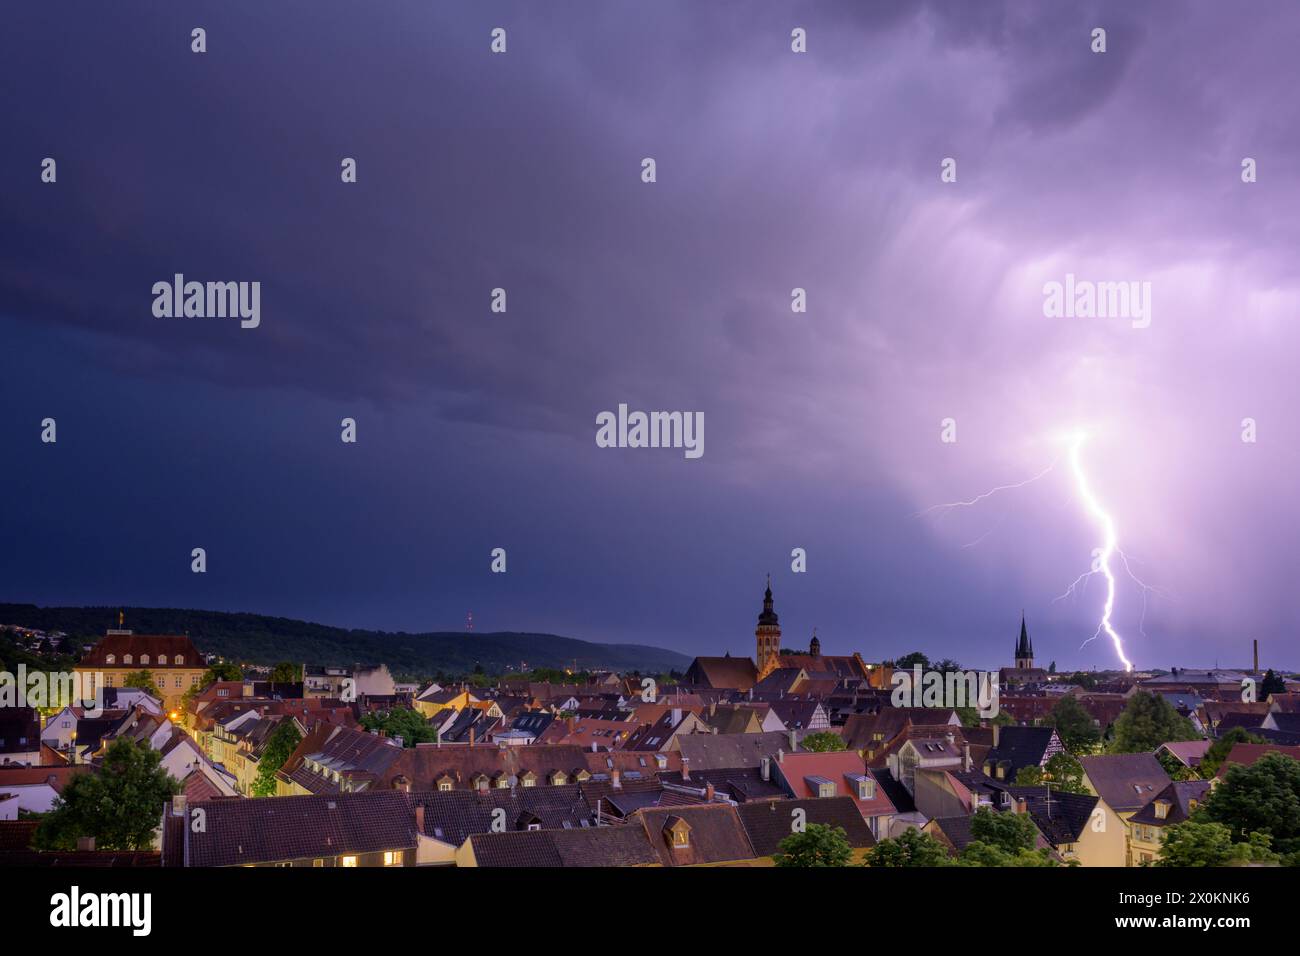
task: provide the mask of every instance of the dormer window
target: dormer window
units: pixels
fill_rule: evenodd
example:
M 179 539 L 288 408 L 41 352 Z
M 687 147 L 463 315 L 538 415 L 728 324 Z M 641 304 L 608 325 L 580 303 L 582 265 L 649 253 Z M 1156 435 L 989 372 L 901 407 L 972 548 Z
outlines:
M 148 654 L 141 655 L 140 663 L 143 665 L 148 665 L 150 661 L 150 658 Z
M 112 654 L 107 654 L 105 660 L 107 665 L 111 665 L 115 663 L 116 657 Z
M 568 782 L 566 774 L 562 771 L 557 770 L 551 774 L 550 783 L 553 785 L 564 785 Z
M 1167 818 L 1170 805 L 1167 801 L 1159 800 L 1155 802 L 1155 815 L 1157 819 L 1165 819 Z
M 129 665 L 133 663 L 133 658 L 131 654 L 126 654 L 123 658 L 123 664 Z
M 177 666 L 183 665 L 184 661 L 183 655 L 178 654 L 174 656 L 174 664 Z
M 690 847 L 690 826 L 681 817 L 671 816 L 665 821 L 664 833 L 670 846 L 675 850 Z

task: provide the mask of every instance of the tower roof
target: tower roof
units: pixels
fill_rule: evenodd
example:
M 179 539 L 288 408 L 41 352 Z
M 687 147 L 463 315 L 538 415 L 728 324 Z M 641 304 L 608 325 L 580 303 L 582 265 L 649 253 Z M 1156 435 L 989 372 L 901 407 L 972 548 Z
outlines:
M 1016 646 L 1015 657 L 1018 659 L 1033 657 L 1032 644 L 1027 633 L 1027 629 L 1024 615 L 1022 611 L 1022 620 L 1019 638 Z
M 759 626 L 778 626 L 779 622 L 778 616 L 773 609 L 773 600 L 769 574 L 763 602 L 763 610 L 758 619 Z

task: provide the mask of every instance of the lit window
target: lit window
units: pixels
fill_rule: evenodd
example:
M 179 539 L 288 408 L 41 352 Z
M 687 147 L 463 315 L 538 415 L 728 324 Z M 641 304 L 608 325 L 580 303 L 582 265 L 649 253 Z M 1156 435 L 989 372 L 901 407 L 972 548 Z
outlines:
M 114 664 L 116 659 L 114 655 L 110 654 L 105 657 L 106 664 L 110 665 Z
M 183 664 L 184 660 L 182 655 L 178 654 L 179 655 L 175 655 L 174 660 L 175 665 L 179 666 Z
M 128 665 L 132 664 L 133 660 L 132 655 L 128 654 L 123 656 L 123 663 Z
M 357 867 L 357 856 L 344 856 L 341 860 L 341 865 L 346 868 L 353 868 Z
M 386 851 L 384 854 L 384 866 L 398 866 L 402 865 L 402 859 L 403 855 L 401 851 Z
M 438 787 L 439 791 L 444 792 L 448 792 L 452 790 L 453 786 L 451 781 L 440 781 Z
M 147 665 L 150 661 L 150 657 L 147 653 L 141 656 L 140 664 Z

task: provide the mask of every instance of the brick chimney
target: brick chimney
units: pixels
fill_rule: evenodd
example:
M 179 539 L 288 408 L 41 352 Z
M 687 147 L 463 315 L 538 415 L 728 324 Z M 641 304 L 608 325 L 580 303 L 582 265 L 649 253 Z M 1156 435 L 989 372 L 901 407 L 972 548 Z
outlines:
M 682 775 L 683 782 L 690 780 L 690 759 L 684 755 L 681 759 Z
M 611 771 L 611 784 L 614 789 L 621 789 L 621 773 L 619 769 L 613 768 Z
M 415 821 L 417 833 L 424 834 L 425 814 L 425 807 L 422 805 L 417 805 L 414 810 Z
M 713 802 L 715 795 L 715 789 L 712 783 L 706 783 L 705 790 L 705 796 L 706 802 Z

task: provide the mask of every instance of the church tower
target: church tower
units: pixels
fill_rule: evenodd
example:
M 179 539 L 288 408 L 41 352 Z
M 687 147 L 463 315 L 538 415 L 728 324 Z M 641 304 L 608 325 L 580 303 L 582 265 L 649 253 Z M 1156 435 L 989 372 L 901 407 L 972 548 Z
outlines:
M 758 679 L 761 680 L 780 666 L 780 645 L 781 633 L 778 616 L 773 609 L 773 600 L 769 574 L 763 604 L 763 610 L 758 619 L 756 634 Z
M 1015 668 L 1020 669 L 1034 669 L 1032 644 L 1028 636 L 1024 615 L 1022 611 L 1022 621 L 1020 633 L 1015 652 Z

